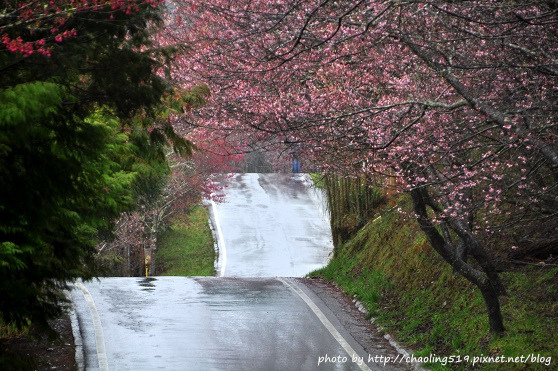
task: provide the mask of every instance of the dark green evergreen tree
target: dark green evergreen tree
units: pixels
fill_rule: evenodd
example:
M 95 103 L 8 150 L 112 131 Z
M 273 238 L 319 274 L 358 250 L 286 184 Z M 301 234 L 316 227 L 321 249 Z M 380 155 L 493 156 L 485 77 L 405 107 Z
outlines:
M 149 42 L 149 31 L 159 23 L 161 9 L 146 5 L 128 14 L 124 11 L 85 11 L 66 19 L 63 28 L 76 31 L 76 36 L 52 44 L 49 56 L 38 53 L 27 55 L 11 51 L 0 43 L 0 319 L 22 326 L 29 322 L 42 323 L 59 312 L 63 301 L 61 289 L 78 277 L 92 277 L 94 266 L 95 244 L 100 233 L 110 233 L 111 222 L 123 211 L 132 208 L 138 194 L 155 185 L 167 169 L 162 148 L 165 141 L 150 125 L 161 101 L 169 90 L 164 80 L 155 73 L 165 51 L 152 51 Z M 27 25 L 14 23 L 4 29 L 12 40 L 20 34 L 28 38 L 48 37 L 50 31 L 38 29 L 31 33 Z

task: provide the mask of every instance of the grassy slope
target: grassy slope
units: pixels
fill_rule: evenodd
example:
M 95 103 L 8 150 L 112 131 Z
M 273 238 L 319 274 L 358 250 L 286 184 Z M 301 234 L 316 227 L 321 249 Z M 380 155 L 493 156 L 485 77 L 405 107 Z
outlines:
M 191 213 L 179 215 L 172 220 L 170 228 L 159 237 L 158 250 L 158 274 L 164 276 L 213 276 L 215 272 L 214 267 L 215 254 L 213 243 L 212 235 L 208 225 L 208 212 L 205 208 L 200 206 L 193 209 Z
M 458 355 L 465 356 L 495 355 L 520 356 L 534 353 L 552 357 L 551 367 L 558 365 L 558 267 L 527 267 L 516 272 L 506 272 L 502 276 L 510 295 L 501 299 L 507 332 L 503 338 L 492 339 L 488 333 L 488 325 L 483 301 L 478 291 L 470 284 L 451 270 L 431 248 L 415 222 L 406 219 L 393 210 L 383 212 L 382 217 L 368 224 L 348 243 L 340 248 L 337 255 L 326 268 L 312 273 L 337 282 L 347 293 L 358 296 L 378 322 L 401 341 L 414 348 L 416 357 L 436 354 L 442 356 Z M 524 369 L 526 364 L 496 364 L 485 364 L 483 369 Z M 530 364 L 530 369 L 549 369 L 545 366 Z M 402 198 L 400 205 L 408 208 L 410 203 Z M 435 369 L 447 369 L 439 364 L 430 366 Z

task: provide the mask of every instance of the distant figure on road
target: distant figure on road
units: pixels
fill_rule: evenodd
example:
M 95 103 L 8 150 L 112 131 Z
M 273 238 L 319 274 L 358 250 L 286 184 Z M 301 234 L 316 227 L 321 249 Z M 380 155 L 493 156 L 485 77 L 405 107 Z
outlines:
M 300 163 L 298 157 L 295 155 L 293 155 L 292 168 L 293 173 L 299 173 L 300 171 Z
M 299 173 L 301 169 L 301 163 L 300 165 L 299 155 L 301 151 L 300 149 L 302 144 L 302 142 L 294 140 L 288 138 L 285 140 L 285 144 L 290 148 L 290 154 L 292 157 L 292 172 L 295 173 Z

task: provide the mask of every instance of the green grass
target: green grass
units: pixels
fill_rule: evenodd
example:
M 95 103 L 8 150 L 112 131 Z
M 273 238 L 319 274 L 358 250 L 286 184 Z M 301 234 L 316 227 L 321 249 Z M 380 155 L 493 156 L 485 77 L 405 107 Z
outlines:
M 319 189 L 321 189 L 325 188 L 325 185 L 323 175 L 316 173 L 309 173 L 309 175 L 313 182 L 315 187 Z
M 533 354 L 552 358 L 551 368 L 558 364 L 558 268 L 538 266 L 526 267 L 516 271 L 503 273 L 502 278 L 508 289 L 509 295 L 501 300 L 503 314 L 507 331 L 502 338 L 493 338 L 488 331 L 488 323 L 484 303 L 478 289 L 455 273 L 431 248 L 415 222 L 392 211 L 385 211 L 381 218 L 369 223 L 347 243 L 339 248 L 337 254 L 327 267 L 309 274 L 334 281 L 352 296 L 356 295 L 385 330 L 395 335 L 397 339 L 415 351 L 415 356 L 427 356 L 431 354 L 442 356 L 458 355 L 463 356 L 519 356 Z M 539 369 L 550 369 L 542 364 L 487 363 L 480 365 L 480 369 L 492 370 Z M 455 368 L 448 365 L 434 364 L 426 366 L 436 370 Z M 401 198 L 399 202 L 402 207 L 409 208 L 409 201 Z
M 158 262 L 158 275 L 165 276 L 213 276 L 215 272 L 214 266 L 215 254 L 212 235 L 208 223 L 209 214 L 206 208 L 200 206 L 193 209 L 190 213 L 177 216 L 171 222 L 171 226 L 159 237 L 157 258 Z

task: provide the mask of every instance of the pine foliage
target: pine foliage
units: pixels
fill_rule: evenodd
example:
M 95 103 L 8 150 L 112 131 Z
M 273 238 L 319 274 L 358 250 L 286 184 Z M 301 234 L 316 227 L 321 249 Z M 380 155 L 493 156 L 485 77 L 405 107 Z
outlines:
M 120 9 L 109 11 L 88 9 L 67 18 L 59 27 L 74 36 L 53 40 L 49 30 L 30 31 L 26 22 L 9 22 L 8 18 L 0 19 L 4 39 L 17 40 L 18 36 L 43 44 L 48 53 L 25 53 L 10 49 L 7 43 L 0 44 L 0 321 L 22 327 L 29 323 L 46 324 L 47 319 L 59 314 L 65 300 L 62 293 L 68 283 L 78 278 L 90 278 L 95 272 L 96 243 L 110 234 L 115 219 L 123 212 L 132 209 L 141 195 L 156 191 L 169 169 L 163 151 L 174 131 L 166 129 L 160 141 L 152 137 L 153 129 L 165 98 L 171 91 L 166 81 L 155 72 L 162 64 L 159 57 L 164 52 L 151 49 L 148 32 L 160 21 L 160 8 L 145 4 L 130 12 Z M 15 5 L 6 3 L 0 6 L 0 15 Z

